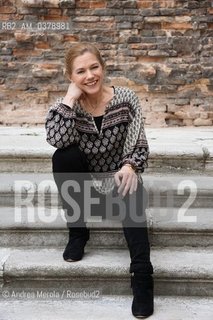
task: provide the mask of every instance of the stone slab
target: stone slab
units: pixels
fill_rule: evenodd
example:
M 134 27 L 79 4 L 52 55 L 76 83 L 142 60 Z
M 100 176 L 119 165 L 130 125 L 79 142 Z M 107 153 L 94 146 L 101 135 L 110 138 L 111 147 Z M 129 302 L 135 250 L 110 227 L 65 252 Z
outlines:
M 83 260 L 75 263 L 68 263 L 62 260 L 62 255 L 63 249 L 11 249 L 10 257 L 6 261 L 4 269 L 4 278 L 6 287 L 31 287 L 38 286 L 53 287 L 57 288 L 72 285 L 73 288 L 80 287 L 87 288 L 92 287 L 97 289 L 106 294 L 126 294 L 130 292 L 129 281 L 129 254 L 127 250 L 120 250 L 94 249 L 86 247 L 86 252 Z M 195 248 L 160 248 L 151 250 L 151 257 L 154 268 L 155 285 L 157 294 L 195 295 L 204 296 L 213 296 L 213 272 L 212 268 L 213 254 L 212 248 L 207 249 Z
M 18 300 L 5 299 L 0 302 L 0 308 L 1 320 L 29 320 L 27 319 L 36 320 L 38 319 L 43 320 L 49 319 L 56 320 L 60 319 L 67 320 L 73 319 L 78 320 L 128 320 L 135 319 L 131 313 L 132 296 L 102 296 L 98 299 L 93 300 L 83 299 L 85 300 L 72 299 L 58 299 L 57 301 L 49 299 L 39 300 L 34 300 L 26 299 L 22 301 Z M 155 310 L 153 315 L 148 319 L 153 320 L 198 320 L 203 319 L 208 320 L 212 320 L 213 299 L 209 298 L 189 297 L 161 297 L 157 296 L 155 299 Z
M 147 212 L 150 240 L 151 245 L 156 246 L 195 246 L 202 247 L 213 246 L 213 213 L 211 208 L 189 208 L 184 215 L 180 214 L 179 209 L 171 208 L 149 208 Z M 10 207 L 5 208 L 3 206 L 0 210 L 1 219 L 0 234 L 0 246 L 7 247 L 53 247 L 65 246 L 68 238 L 68 233 L 66 224 L 61 214 L 55 215 L 55 219 L 48 220 L 51 215 L 51 211 L 48 213 L 47 209 L 41 208 L 40 217 L 37 212 L 34 216 L 28 214 L 26 210 L 22 209 L 21 220 L 17 221 L 14 208 Z M 126 242 L 124 237 L 121 223 L 117 223 L 109 220 L 101 223 L 89 223 L 87 224 L 91 231 L 90 239 L 88 245 L 92 247 L 115 248 L 126 248 Z M 45 221 L 41 219 L 41 212 L 45 212 L 46 216 Z
M 190 207 L 213 207 L 213 176 L 210 174 L 197 174 L 191 173 L 185 174 L 181 173 L 177 174 L 165 173 L 155 173 L 151 174 L 145 173 L 141 176 L 143 177 L 144 185 L 148 193 L 148 203 L 149 207 L 183 207 L 186 201 L 190 201 Z M 54 207 L 59 205 L 58 192 L 51 173 L 0 173 L 0 206 L 16 206 L 24 196 L 24 192 L 30 198 L 29 202 L 31 202 L 36 206 L 43 206 Z
M 150 169 L 162 170 L 166 171 L 172 168 L 174 169 L 204 170 L 206 169 L 210 171 L 213 169 L 213 155 L 212 151 L 213 137 L 213 130 L 211 127 L 203 128 L 193 128 L 195 127 L 179 128 L 147 128 L 146 131 L 150 147 L 150 158 L 149 165 Z M 46 142 L 45 131 L 42 127 L 27 128 L 15 127 L 0 127 L 0 160 L 1 164 L 0 168 L 1 172 L 8 171 L 29 171 L 42 172 L 51 171 L 51 156 L 56 149 Z

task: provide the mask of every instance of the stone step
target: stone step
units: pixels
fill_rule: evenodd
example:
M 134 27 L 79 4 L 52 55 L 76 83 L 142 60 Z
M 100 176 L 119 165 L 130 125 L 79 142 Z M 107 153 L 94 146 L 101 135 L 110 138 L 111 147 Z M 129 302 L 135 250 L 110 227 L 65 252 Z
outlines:
M 29 212 L 26 208 L 21 210 L 21 214 L 17 208 L 9 207 L 1 207 L 0 246 L 7 247 L 15 247 L 22 246 L 33 247 L 37 246 L 44 247 L 52 247 L 65 246 L 68 238 L 68 233 L 64 216 L 64 212 L 59 210 L 57 211 L 41 207 Z M 151 246 L 201 246 L 205 247 L 209 246 L 213 246 L 213 212 L 211 208 L 189 208 L 185 215 L 181 217 L 179 209 L 171 208 L 150 208 L 146 210 L 150 237 Z M 104 220 L 101 222 L 90 222 L 86 224 L 91 228 L 91 236 L 88 245 L 92 247 L 115 248 L 126 248 L 126 243 L 124 237 L 121 223 L 111 220 Z
M 166 172 L 171 171 L 189 170 L 213 172 L 213 129 L 210 127 L 208 128 L 147 128 L 146 131 L 150 147 L 149 167 L 148 171 Z M 46 142 L 45 130 L 41 127 L 29 128 L 1 127 L 0 134 L 0 172 L 51 172 L 51 157 L 55 149 Z
M 0 254 L 2 280 L 3 290 L 26 288 L 45 288 L 51 290 L 55 288 L 59 290 L 67 290 L 71 288 L 74 290 L 99 290 L 103 295 L 108 294 L 116 295 L 131 294 L 129 274 L 129 254 L 127 250 L 94 249 L 86 247 L 86 252 L 83 260 L 73 263 L 69 263 L 62 260 L 62 249 L 43 249 L 39 248 L 29 249 L 25 248 L 15 249 L 13 248 L 1 249 Z M 213 296 L 213 271 L 212 267 L 213 257 L 213 253 L 212 248 L 179 248 L 174 247 L 168 248 L 151 249 L 151 257 L 154 268 L 155 294 L 166 295 L 206 296 Z
M 148 207 L 170 207 L 183 208 L 180 210 L 188 209 L 189 207 L 206 208 L 213 208 L 213 176 L 201 174 L 166 174 L 143 174 L 144 185 L 147 191 L 148 197 Z M 51 173 L 0 173 L 0 206 L 13 206 L 28 205 L 53 207 L 59 205 L 59 202 L 57 189 Z M 77 179 L 75 174 L 73 179 Z
M 0 301 L 0 312 L 2 320 L 30 320 L 38 320 L 38 314 L 40 320 L 44 320 L 48 319 L 57 320 L 61 319 L 66 320 L 110 320 L 128 320 L 135 319 L 131 312 L 132 296 L 101 296 L 95 299 L 90 299 L 86 298 L 82 299 L 68 297 L 72 294 L 71 289 L 62 296 L 68 295 L 67 297 L 61 299 L 63 292 L 56 290 L 60 297 L 45 299 L 46 298 L 30 299 L 23 298 L 17 299 L 5 298 Z M 181 297 L 155 296 L 155 309 L 154 314 L 148 319 L 153 320 L 199 320 L 203 319 L 208 320 L 212 320 L 213 299 L 209 298 L 191 297 Z M 15 294 L 22 296 L 32 291 L 28 290 L 14 291 Z M 35 298 L 38 294 L 39 298 L 42 293 L 46 294 L 46 290 L 43 288 L 39 291 L 33 291 Z M 8 294 L 13 295 L 13 291 Z M 52 292 L 53 297 L 56 292 Z M 80 294 L 85 292 L 80 291 Z

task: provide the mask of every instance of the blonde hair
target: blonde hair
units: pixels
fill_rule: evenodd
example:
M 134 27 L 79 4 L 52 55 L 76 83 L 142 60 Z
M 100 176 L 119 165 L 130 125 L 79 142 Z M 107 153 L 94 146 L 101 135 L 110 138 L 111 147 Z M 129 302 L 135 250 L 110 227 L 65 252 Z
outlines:
M 74 59 L 81 55 L 82 55 L 87 52 L 94 54 L 104 70 L 105 70 L 105 63 L 102 57 L 100 52 L 96 46 L 92 44 L 88 43 L 77 43 L 68 50 L 65 56 L 65 72 L 66 76 L 70 77 L 72 73 L 72 70 Z

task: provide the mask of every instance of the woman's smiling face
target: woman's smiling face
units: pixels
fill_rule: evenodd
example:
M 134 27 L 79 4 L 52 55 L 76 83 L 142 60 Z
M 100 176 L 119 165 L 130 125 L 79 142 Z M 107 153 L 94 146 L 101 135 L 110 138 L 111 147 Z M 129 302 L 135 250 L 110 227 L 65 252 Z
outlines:
M 98 93 L 102 89 L 104 76 L 104 71 L 102 66 L 99 61 L 95 55 L 89 52 L 85 52 L 85 53 L 75 58 L 73 62 L 72 69 L 72 73 L 70 79 L 72 81 L 84 92 L 89 95 L 93 95 Z

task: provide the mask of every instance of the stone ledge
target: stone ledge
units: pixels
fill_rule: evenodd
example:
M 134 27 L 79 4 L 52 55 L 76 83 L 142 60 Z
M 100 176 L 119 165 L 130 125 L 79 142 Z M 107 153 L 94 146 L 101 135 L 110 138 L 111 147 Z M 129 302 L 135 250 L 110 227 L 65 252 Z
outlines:
M 76 263 L 68 263 L 62 260 L 62 249 L 39 249 L 28 250 L 30 249 L 11 249 L 9 257 L 5 263 L 4 272 L 4 278 L 7 283 L 9 280 L 9 286 L 13 288 L 17 286 L 23 288 L 24 282 L 27 288 L 39 285 L 48 288 L 49 285 L 67 286 L 68 282 L 71 284 L 73 289 L 78 285 L 78 287 L 85 288 L 95 287 L 100 289 L 105 294 L 125 294 L 130 293 L 129 282 L 129 254 L 127 250 L 118 250 L 94 249 L 86 248 L 86 252 L 83 260 Z M 155 287 L 157 294 L 175 294 L 207 296 L 213 296 L 212 286 L 213 276 L 212 264 L 213 254 L 211 249 L 191 248 L 178 248 L 173 247 L 165 249 L 151 249 L 151 257 L 154 268 Z
M 213 131 L 212 127 L 205 127 L 197 128 L 193 127 L 177 128 L 151 128 L 147 127 L 146 132 L 150 148 L 149 168 L 146 172 L 157 172 L 179 170 L 184 170 L 188 171 L 193 170 L 211 172 L 213 169 Z M 0 127 L 0 160 L 1 164 L 0 169 L 1 172 L 13 171 L 20 172 L 28 171 L 50 172 L 51 162 L 51 156 L 56 149 L 48 144 L 46 141 L 45 131 L 44 127 L 34 127 L 30 128 L 14 127 Z
M 4 272 L 6 277 L 33 279 L 48 277 L 49 278 L 63 278 L 77 276 L 81 278 L 88 277 L 98 277 L 105 278 L 109 277 L 118 278 L 128 278 L 129 272 L 129 255 L 127 250 L 107 250 L 86 248 L 85 258 L 77 263 L 68 263 L 63 260 L 61 256 L 61 249 L 26 249 L 10 249 L 8 258 L 6 259 Z M 213 272 L 212 265 L 213 253 L 211 249 L 195 248 L 160 248 L 152 250 L 152 258 L 155 268 L 155 278 L 158 279 L 162 277 L 173 277 L 177 279 L 185 279 L 189 278 L 196 279 L 213 279 Z M 205 264 L 201 263 L 205 260 Z M 184 269 L 183 267 L 184 260 Z
M 148 223 L 152 232 L 174 232 L 180 233 L 184 231 L 187 232 L 203 233 L 204 232 L 213 234 L 213 221 L 212 208 L 188 208 L 187 213 L 184 217 L 190 219 L 196 216 L 197 222 L 190 221 L 186 222 L 178 221 L 179 208 L 153 207 L 147 209 L 147 215 Z M 27 232 L 38 231 L 47 231 L 54 232 L 53 229 L 62 233 L 67 231 L 66 222 L 65 218 L 61 211 L 58 208 L 57 214 L 54 214 L 53 219 L 49 221 L 42 221 L 42 216 L 37 214 L 37 209 L 46 213 L 48 217 L 51 217 L 51 209 L 42 207 L 35 208 L 35 214 L 34 221 L 30 221 L 26 207 L 22 209 L 22 216 L 21 221 L 15 221 L 15 212 L 13 207 L 3 207 L 1 210 L 1 215 L 2 223 L 1 221 L 0 231 L 5 231 L 7 230 L 15 232 L 23 231 Z M 122 227 L 121 223 L 111 220 L 106 220 L 106 221 L 94 223 L 88 223 L 88 227 L 96 233 L 102 233 L 102 231 L 106 231 L 110 233 L 118 233 L 122 232 Z
M 81 320 L 85 319 L 90 320 L 116 320 L 120 319 L 125 320 L 135 319 L 131 313 L 132 296 L 106 296 L 102 295 L 96 299 L 72 299 L 68 297 L 69 290 L 66 297 L 57 299 L 41 299 L 34 300 L 26 299 L 16 299 L 8 299 L 0 300 L 0 311 L 3 316 L 4 314 L 4 320 L 9 320 L 14 319 L 14 311 L 15 309 L 16 319 L 28 320 L 31 319 L 33 320 L 38 319 L 38 314 L 40 319 L 50 319 L 55 320 L 64 319 L 71 319 L 71 315 L 75 315 L 74 320 Z M 190 320 L 198 320 L 203 319 L 208 320 L 212 320 L 212 315 L 213 303 L 212 298 L 179 297 L 163 296 L 165 297 L 155 296 L 155 311 L 150 319 L 155 320 L 175 320 L 179 319 Z M 55 292 L 60 293 L 61 298 L 63 291 L 59 291 L 57 286 Z M 42 289 L 44 293 L 49 292 Z M 92 292 L 91 288 L 88 292 L 88 293 Z M 76 292 L 83 292 L 81 290 Z
M 174 246 L 185 247 L 194 246 L 207 248 L 213 246 L 213 221 L 212 208 L 189 208 L 184 217 L 191 220 L 195 215 L 197 222 L 178 222 L 179 209 L 169 208 L 150 208 L 146 211 L 149 228 L 150 244 L 155 247 L 170 247 Z M 45 217 L 51 218 L 51 211 L 43 208 L 38 208 L 39 218 L 35 207 L 34 222 L 29 221 L 29 216 L 23 208 L 21 212 L 22 216 L 21 222 L 16 222 L 14 208 L 12 207 L 3 207 L 1 215 L 0 242 L 0 246 L 6 248 L 11 247 L 40 248 L 38 247 L 54 248 L 65 247 L 68 237 L 68 232 L 65 221 L 62 218 L 62 214 L 54 215 L 50 222 L 43 221 L 43 217 L 40 213 L 45 212 Z M 126 248 L 126 242 L 123 234 L 122 225 L 111 220 L 100 223 L 91 223 L 87 224 L 91 231 L 91 235 L 88 243 L 88 247 L 120 249 Z

